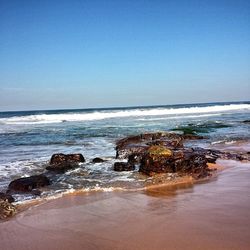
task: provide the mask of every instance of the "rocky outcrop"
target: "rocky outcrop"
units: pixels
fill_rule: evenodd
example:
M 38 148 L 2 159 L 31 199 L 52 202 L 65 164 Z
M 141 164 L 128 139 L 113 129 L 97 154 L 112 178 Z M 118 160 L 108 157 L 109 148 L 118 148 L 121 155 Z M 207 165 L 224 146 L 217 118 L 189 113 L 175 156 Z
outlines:
M 9 184 L 8 188 L 8 192 L 32 192 L 32 190 L 46 186 L 50 185 L 50 182 L 48 178 L 44 175 L 35 175 L 33 176 L 21 178 L 14 180 Z
M 182 148 L 185 140 L 196 140 L 201 139 L 204 137 L 197 135 L 183 135 L 174 133 L 166 132 L 159 132 L 155 133 L 148 133 L 142 134 L 135 136 L 130 136 L 117 141 L 116 144 L 116 158 L 120 158 L 123 159 L 128 158 L 131 154 L 135 155 L 140 156 L 146 152 L 150 146 L 154 145 L 158 145 L 168 147 L 172 149 L 178 148 Z
M 85 162 L 85 159 L 82 154 L 65 154 L 59 153 L 61 154 L 53 154 L 51 158 L 49 164 L 46 168 L 47 170 L 59 172 L 64 172 L 70 169 L 71 169 L 75 168 L 79 166 L 78 163 Z
M 132 164 L 127 162 L 115 162 L 114 165 L 114 171 L 131 171 L 135 170 L 135 165 Z
M 184 142 L 187 140 L 195 140 L 202 139 L 202 136 L 191 134 L 181 134 L 158 132 L 160 133 L 148 133 L 135 136 L 130 136 L 117 141 L 116 148 L 116 157 L 119 158 L 128 159 L 127 163 L 117 163 L 117 169 L 125 169 L 136 164 L 139 164 L 139 171 L 147 175 L 152 175 L 156 173 L 176 173 L 180 175 L 188 175 L 193 177 L 196 179 L 203 178 L 210 175 L 212 170 L 208 168 L 207 163 L 215 163 L 218 158 L 223 159 L 227 159 L 243 161 L 250 161 L 250 153 L 238 152 L 223 152 L 218 150 L 198 148 L 184 147 Z
M 210 170 L 208 169 L 207 162 L 205 155 L 190 151 L 191 150 L 171 150 L 163 146 L 151 146 L 142 158 L 140 167 L 139 171 L 144 173 L 148 175 L 152 175 L 156 173 L 172 173 L 187 174 L 193 176 L 194 178 L 198 178 L 205 177 L 210 175 Z

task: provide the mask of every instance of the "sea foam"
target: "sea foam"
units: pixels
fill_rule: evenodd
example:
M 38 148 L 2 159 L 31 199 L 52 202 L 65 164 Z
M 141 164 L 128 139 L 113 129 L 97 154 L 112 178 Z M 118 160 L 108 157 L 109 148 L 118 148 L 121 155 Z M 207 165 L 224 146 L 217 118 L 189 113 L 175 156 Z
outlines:
M 190 114 L 210 114 L 223 113 L 233 111 L 246 110 L 250 110 L 250 104 L 231 104 L 229 105 L 220 105 L 201 107 L 196 106 L 192 107 L 184 108 L 148 108 L 142 109 L 142 108 L 126 110 L 114 110 L 87 112 L 66 113 L 56 114 L 44 114 L 21 116 L 16 116 L 5 118 L 0 118 L 0 123 L 5 124 L 40 124 L 55 123 L 77 121 L 89 121 L 106 119 L 115 118 L 132 117 L 155 116 L 178 116 Z

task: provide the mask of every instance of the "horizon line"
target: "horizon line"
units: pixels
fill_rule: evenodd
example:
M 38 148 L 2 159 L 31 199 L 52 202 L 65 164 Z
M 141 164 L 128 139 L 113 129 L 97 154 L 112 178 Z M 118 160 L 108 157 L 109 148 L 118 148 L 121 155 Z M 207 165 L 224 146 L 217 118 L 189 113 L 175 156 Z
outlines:
M 196 105 L 215 104 L 250 104 L 250 100 L 248 101 L 223 101 L 207 102 L 195 103 L 197 102 L 192 103 L 188 103 L 168 104 L 161 104 L 147 105 L 123 106 L 119 106 L 99 107 L 77 108 L 63 108 L 49 109 L 45 109 L 19 110 L 13 110 L 1 111 L 0 109 L 0 113 L 22 112 L 30 112 L 49 111 L 47 112 L 54 111 L 69 111 L 84 110 L 88 111 L 93 110 L 100 110 L 119 109 L 132 109 L 141 108 L 160 107 L 175 106 L 192 105 Z

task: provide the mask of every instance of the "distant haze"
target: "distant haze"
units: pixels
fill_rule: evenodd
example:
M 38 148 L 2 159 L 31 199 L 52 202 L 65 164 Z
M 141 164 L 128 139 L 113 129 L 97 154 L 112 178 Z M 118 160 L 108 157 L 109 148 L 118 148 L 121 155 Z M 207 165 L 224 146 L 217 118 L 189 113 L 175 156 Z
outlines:
M 0 0 L 0 110 L 23 110 L 46 109 L 101 107 L 127 106 L 225 101 L 246 101 L 250 99 L 250 1 L 239 0 L 195 1 L 140 0 L 112 1 L 79 0 L 71 1 L 38 1 Z

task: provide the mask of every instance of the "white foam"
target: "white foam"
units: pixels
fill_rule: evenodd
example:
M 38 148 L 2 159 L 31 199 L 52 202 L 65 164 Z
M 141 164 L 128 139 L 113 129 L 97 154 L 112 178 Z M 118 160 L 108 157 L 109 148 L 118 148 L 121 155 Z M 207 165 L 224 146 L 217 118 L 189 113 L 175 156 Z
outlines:
M 212 114 L 207 114 L 201 115 L 203 114 L 197 115 L 193 115 L 171 116 L 165 117 L 149 118 L 140 118 L 136 120 L 140 121 L 156 121 L 161 120 L 176 119 L 193 118 L 208 117 L 215 116 L 219 116 L 223 114 L 221 113 L 210 113 Z
M 140 109 L 113 111 L 101 111 L 89 113 L 74 113 L 52 114 L 44 114 L 24 116 L 18 116 L 7 118 L 1 118 L 0 123 L 5 124 L 37 124 L 58 123 L 68 121 L 89 121 L 106 119 L 113 118 L 133 117 L 154 116 L 163 116 L 195 114 L 207 114 L 211 115 L 211 113 L 223 113 L 233 111 L 245 110 L 250 111 L 250 104 L 231 104 L 229 105 L 221 105 L 201 107 L 179 108 L 158 108 L 144 109 Z

